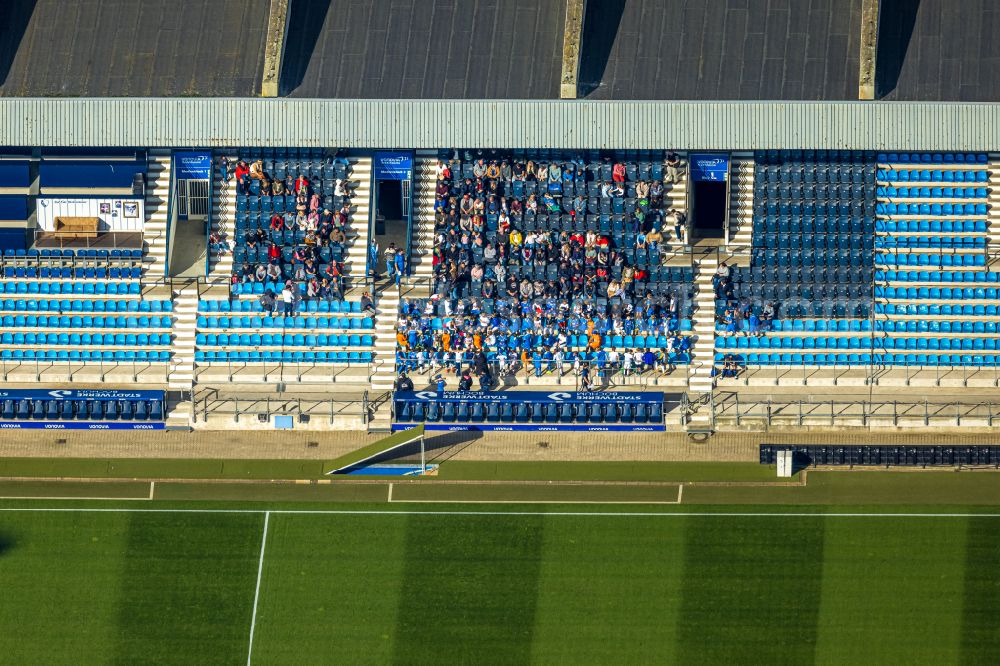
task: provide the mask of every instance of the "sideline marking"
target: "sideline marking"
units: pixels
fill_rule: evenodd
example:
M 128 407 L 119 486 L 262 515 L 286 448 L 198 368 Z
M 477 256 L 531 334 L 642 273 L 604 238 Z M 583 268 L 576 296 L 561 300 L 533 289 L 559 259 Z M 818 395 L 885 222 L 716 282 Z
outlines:
M 393 483 L 390 482 L 388 485 L 388 495 L 387 502 L 392 504 L 393 500 Z
M 263 567 L 265 552 L 265 548 L 268 530 L 270 511 L 264 511 L 264 522 L 256 586 L 251 625 L 250 629 L 247 664 L 250 666 L 252 657 L 252 648 L 255 629 L 255 625 Z
M 153 501 L 154 497 L 155 481 L 151 481 L 150 484 L 149 496 L 148 499 Z
M 676 503 L 681 505 L 682 500 L 683 484 L 679 484 L 678 487 L 678 491 Z
M 390 515 L 499 516 L 662 517 L 693 517 L 700 516 L 713 517 L 810 517 L 823 518 L 830 517 L 853 518 L 960 518 L 977 517 L 1000 518 L 1000 513 L 918 513 L 896 512 L 718 512 L 679 511 L 663 512 L 541 511 L 534 511 L 388 510 L 349 510 L 241 509 L 170 509 L 115 507 L 111 508 L 63 507 L 0 507 L 0 512 L 124 513 L 191 513 L 265 515 L 265 520 L 269 514 L 300 515 Z M 506 504 L 515 505 L 524 503 L 511 501 Z M 607 504 L 607 502 L 588 502 L 588 504 Z M 454 504 L 464 504 L 468 502 L 450 502 Z M 10 499 L 20 500 L 25 498 L 18 497 Z

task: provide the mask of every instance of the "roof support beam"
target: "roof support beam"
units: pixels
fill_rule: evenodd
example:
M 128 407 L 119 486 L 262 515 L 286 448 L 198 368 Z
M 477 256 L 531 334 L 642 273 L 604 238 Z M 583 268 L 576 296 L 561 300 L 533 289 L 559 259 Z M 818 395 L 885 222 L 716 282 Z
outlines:
M 582 46 L 583 25 L 586 6 L 586 0 L 566 0 L 566 14 L 564 28 L 562 55 L 562 66 L 560 84 L 560 99 L 575 99 L 578 95 L 578 83 Z
M 289 15 L 289 5 L 291 0 L 270 0 L 270 6 L 265 47 L 265 54 L 261 88 L 261 96 L 266 97 L 277 97 L 279 93 L 279 87 L 281 76 L 281 68 L 285 49 Z
M 859 62 L 859 88 L 858 99 L 863 100 L 874 100 L 876 89 L 876 68 L 877 42 L 880 14 L 880 0 L 863 0 L 861 15 L 861 32 Z

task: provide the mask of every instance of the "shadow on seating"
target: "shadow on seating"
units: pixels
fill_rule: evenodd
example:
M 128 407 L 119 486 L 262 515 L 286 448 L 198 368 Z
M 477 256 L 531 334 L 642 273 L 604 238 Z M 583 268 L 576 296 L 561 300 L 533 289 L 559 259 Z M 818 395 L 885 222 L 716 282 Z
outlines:
M 320 33 L 324 25 L 330 8 L 331 0 L 311 0 L 307 2 L 295 2 L 291 4 L 286 43 L 286 49 L 282 64 L 282 73 L 279 89 L 281 96 L 290 94 L 301 85 L 313 56 Z
M 587 96 L 599 87 L 604 77 L 611 51 L 617 35 L 626 3 L 625 0 L 605 0 L 601 2 L 591 2 L 587 4 L 580 50 L 581 54 L 578 95 L 582 98 Z
M 34 10 L 37 0 L 6 0 L 3 4 L 6 9 L 4 18 L 0 25 L 0 86 L 4 85 L 8 76 Z
M 917 13 L 920 5 L 920 0 L 883 0 L 881 8 L 881 17 L 877 45 L 878 52 L 876 62 L 876 99 L 884 97 L 896 89 L 912 36 Z

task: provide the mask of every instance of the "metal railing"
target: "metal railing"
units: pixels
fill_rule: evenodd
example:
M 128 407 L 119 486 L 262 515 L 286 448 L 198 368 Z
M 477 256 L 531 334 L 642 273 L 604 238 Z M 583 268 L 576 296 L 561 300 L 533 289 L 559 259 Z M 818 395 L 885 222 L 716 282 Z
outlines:
M 767 427 L 810 426 L 843 427 L 874 427 L 923 426 L 952 427 L 977 425 L 992 427 L 1000 424 L 1000 403 L 985 401 L 972 402 L 917 400 L 846 400 L 839 398 L 828 400 L 749 400 L 736 394 L 720 393 L 710 405 L 713 421 L 738 427 L 756 425 Z
M 274 416 L 291 416 L 301 421 L 308 420 L 323 420 L 332 426 L 337 418 L 349 417 L 367 422 L 367 413 L 363 400 L 333 397 L 316 398 L 271 396 L 255 398 L 220 397 L 218 390 L 211 389 L 194 396 L 192 419 L 194 423 L 202 422 L 207 423 L 210 417 L 230 417 L 236 424 L 248 418 L 263 422 L 268 421 Z

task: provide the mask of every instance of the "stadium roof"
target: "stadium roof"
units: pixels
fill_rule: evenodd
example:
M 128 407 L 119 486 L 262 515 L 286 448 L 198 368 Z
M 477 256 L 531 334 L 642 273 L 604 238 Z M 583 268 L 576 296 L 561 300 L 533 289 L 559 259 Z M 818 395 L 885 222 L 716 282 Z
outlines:
M 269 0 L 175 0 L 171 2 L 144 0 L 2 0 L 3 19 L 0 23 L 0 96 L 136 97 L 153 96 L 250 96 L 260 93 Z
M 739 150 L 782 148 L 981 151 L 1000 150 L 1000 104 L 859 102 L 666 102 L 362 100 L 256 99 L 0 99 L 0 135 L 11 146 L 282 146 L 368 148 L 439 148 L 456 147 L 517 148 L 657 148 Z
M 844 101 L 857 99 L 862 0 L 595 0 L 587 3 L 580 68 L 580 95 L 591 100 L 784 100 Z M 559 95 L 566 0 L 290 0 L 280 93 L 297 98 L 385 99 L 556 99 Z M 0 97 L 252 97 L 260 95 L 270 0 L 4 0 L 0 36 Z M 882 0 L 877 59 L 879 99 L 904 101 L 1000 101 L 1000 8 L 994 0 Z
M 563 0 L 340 0 L 332 5 L 329 0 L 304 3 L 292 2 L 283 70 L 282 93 L 298 97 L 343 98 L 410 98 L 449 99 L 558 98 L 565 7 Z

